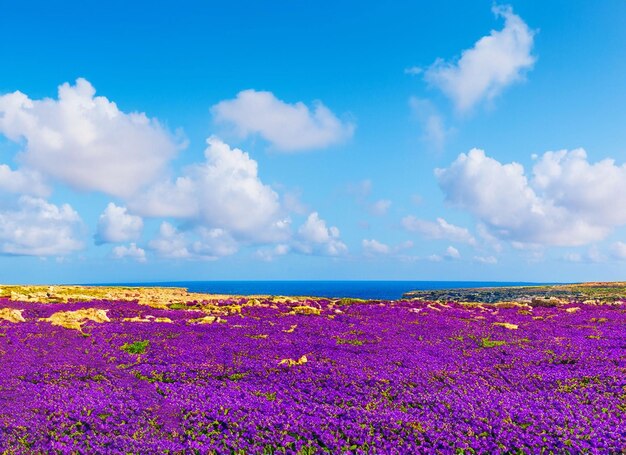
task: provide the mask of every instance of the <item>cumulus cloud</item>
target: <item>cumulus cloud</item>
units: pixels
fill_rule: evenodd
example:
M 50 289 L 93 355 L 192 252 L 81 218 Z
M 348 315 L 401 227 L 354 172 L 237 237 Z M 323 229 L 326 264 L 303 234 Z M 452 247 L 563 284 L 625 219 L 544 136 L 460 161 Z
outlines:
M 191 251 L 195 256 L 207 259 L 216 259 L 220 257 L 232 255 L 238 251 L 238 244 L 228 232 L 223 229 L 217 228 L 209 229 L 202 227 L 196 230 L 197 237 L 191 244 Z
M 460 58 L 453 62 L 437 61 L 424 72 L 426 81 L 442 90 L 454 103 L 458 111 L 463 112 L 468 111 L 483 99 L 491 100 L 502 92 L 506 87 L 523 78 L 525 72 L 533 67 L 536 58 L 532 55 L 534 33 L 520 17 L 514 14 L 511 6 L 494 6 L 493 11 L 496 16 L 504 19 L 504 28 L 500 30 L 492 30 L 490 34 L 479 39 L 472 48 L 463 51 Z
M 268 242 L 285 240 L 290 227 L 290 221 L 282 214 L 278 194 L 269 186 L 264 184 L 259 178 L 257 162 L 242 150 L 231 147 L 216 137 L 210 137 L 207 141 L 208 146 L 205 151 L 205 163 L 192 165 L 186 169 L 185 174 L 174 181 L 167 181 L 155 185 L 143 194 L 129 201 L 129 206 L 135 213 L 150 217 L 168 217 L 184 219 L 205 227 L 224 229 L 240 240 L 248 240 Z
M 47 197 L 50 193 L 50 189 L 43 181 L 39 173 L 28 169 L 24 169 L 12 170 L 7 164 L 0 164 L 0 191 L 4 191 L 12 193 L 42 197 Z
M 479 263 L 491 265 L 497 264 L 498 262 L 497 258 L 494 256 L 476 256 L 475 255 L 474 260 Z
M 96 244 L 125 242 L 138 239 L 143 228 L 143 220 L 138 216 L 132 215 L 128 213 L 126 208 L 117 206 L 113 203 L 109 203 L 104 211 L 99 218 L 95 240 Z
M 210 229 L 203 227 L 199 227 L 186 231 L 180 231 L 174 226 L 167 222 L 162 222 L 157 236 L 149 242 L 149 248 L 159 256 L 164 258 L 175 259 L 192 259 L 213 260 L 225 256 L 232 255 L 238 251 L 238 244 L 227 231 L 217 228 Z
M 145 250 L 139 247 L 135 243 L 131 243 L 127 246 L 123 245 L 115 246 L 112 251 L 112 256 L 116 259 L 122 259 L 127 258 L 132 259 L 138 262 L 146 262 L 146 255 Z
M 127 202 L 131 211 L 145 217 L 165 217 L 179 219 L 184 229 L 180 231 L 170 223 L 163 223 L 157 236 L 149 243 L 149 247 L 159 256 L 169 258 L 198 259 L 213 259 L 235 253 L 241 245 L 275 244 L 257 250 L 256 256 L 263 260 L 270 260 L 294 250 L 301 253 L 337 256 L 347 252 L 347 247 L 340 239 L 339 230 L 335 227 L 328 227 L 316 212 L 311 213 L 295 235 L 291 231 L 291 220 L 286 214 L 290 210 L 282 205 L 278 194 L 259 179 L 257 162 L 242 150 L 231 147 L 216 137 L 209 137 L 205 154 L 206 162 L 187 167 L 177 179 L 162 182 L 154 185 L 141 195 Z M 302 204 L 292 204 L 302 210 Z
M 626 194 L 626 165 L 617 166 L 613 159 L 605 159 L 593 164 L 588 161 L 586 152 L 582 149 L 576 149 L 571 151 L 546 152 L 537 162 L 533 169 L 534 175 L 533 185 L 542 195 L 546 199 L 552 201 L 555 206 L 563 207 L 572 212 L 579 212 L 586 218 L 591 219 L 602 218 L 598 222 L 609 225 L 620 225 L 626 223 L 626 202 L 615 196 Z
M 369 255 L 384 255 L 389 253 L 390 249 L 389 245 L 385 244 L 374 239 L 362 239 L 362 246 L 365 253 Z
M 418 219 L 413 216 L 407 216 L 402 219 L 402 225 L 407 231 L 419 233 L 429 239 L 443 239 L 456 242 L 461 242 L 473 245 L 476 243 L 475 239 L 471 234 L 468 229 L 448 223 L 444 218 L 437 218 L 435 222 Z
M 161 174 L 169 160 L 174 157 L 181 145 L 157 120 L 148 118 L 144 113 L 126 113 L 120 110 L 115 103 L 102 96 L 95 96 L 95 89 L 86 79 L 78 79 L 74 86 L 66 83 L 58 88 L 58 99 L 33 100 L 19 91 L 0 96 L 0 133 L 16 142 L 24 141 L 24 148 L 18 159 L 29 167 L 79 190 L 89 191 L 94 190 L 121 197 L 128 197 L 151 182 Z
M 141 235 L 144 217 L 175 219 L 171 224 L 166 221 L 146 248 L 162 257 L 211 259 L 233 254 L 243 245 L 267 246 L 273 256 L 283 255 L 292 249 L 313 254 L 340 255 L 347 250 L 336 227 L 329 227 L 317 216 L 308 219 L 297 235 L 293 234 L 289 213 L 310 213 L 296 196 L 288 194 L 281 199 L 274 189 L 260 180 L 257 162 L 242 150 L 231 147 L 216 137 L 208 138 L 204 161 L 186 167 L 177 176 L 167 179 L 165 170 L 183 144 L 156 120 L 142 113 L 124 112 L 112 101 L 96 94 L 92 85 L 83 78 L 74 83 L 59 86 L 57 98 L 31 99 L 20 91 L 0 96 L 0 134 L 17 143 L 21 149 L 16 158 L 18 169 L 0 163 L 0 192 L 32 196 L 20 199 L 22 207 L 8 210 L 0 209 L 2 220 L 1 254 L 64 254 L 82 247 L 75 234 L 80 222 L 78 215 L 67 205 L 58 207 L 34 196 L 43 197 L 50 195 L 49 183 L 63 183 L 74 189 L 85 191 L 97 191 L 117 197 L 122 201 L 119 206 L 111 202 L 100 216 L 94 237 L 96 244 L 125 243 L 112 251 L 113 257 L 140 259 L 142 249 L 135 243 Z M 310 109 L 301 103 L 289 105 L 264 92 L 247 91 L 214 107 L 214 112 L 225 121 L 252 102 L 264 114 L 273 115 L 281 128 L 271 123 L 245 124 L 245 134 L 262 134 L 279 149 L 292 150 L 325 146 L 349 138 L 354 128 L 351 123 L 341 121 L 320 102 Z M 372 209 L 378 213 L 388 210 L 389 201 L 379 200 Z M 326 229 L 326 240 L 312 234 L 317 226 L 320 232 Z
M 286 255 L 291 249 L 289 245 L 285 244 L 279 244 L 271 248 L 261 248 L 256 251 L 255 256 L 260 260 L 268 262 L 273 261 L 277 257 Z
M 18 206 L 12 209 L 0 211 L 0 253 L 10 255 L 21 255 L 44 256 L 65 255 L 83 248 L 83 244 L 79 239 L 81 224 L 81 220 L 77 212 L 67 204 L 60 206 L 49 203 L 42 199 L 29 196 L 21 196 L 18 202 Z
M 198 218 L 200 210 L 197 191 L 198 183 L 195 178 L 196 174 L 201 174 L 202 165 L 193 165 L 188 171 L 194 174 L 194 176 L 187 175 L 178 177 L 174 181 L 170 180 L 158 182 L 150 187 L 145 191 L 128 200 L 128 204 L 132 211 L 146 217 Z
M 171 224 L 167 222 L 163 222 L 160 226 L 159 232 L 157 236 L 149 242 L 149 248 L 155 252 L 158 256 L 173 259 L 186 259 L 192 256 L 188 248 L 188 242 L 184 234 L 180 232 Z
M 341 255 L 347 252 L 347 247 L 340 239 L 340 231 L 336 226 L 327 227 L 326 222 L 320 218 L 318 212 L 313 212 L 308 217 L 304 224 L 301 225 L 298 230 L 298 237 L 293 246 L 302 253 L 309 254 L 321 254 L 333 256 Z
M 452 246 L 448 246 L 448 248 L 447 248 L 444 256 L 449 259 L 460 259 L 461 256 L 459 250 Z
M 217 122 L 233 126 L 239 135 L 244 137 L 257 134 L 269 142 L 275 149 L 286 152 L 299 151 L 309 149 L 322 148 L 342 142 L 350 138 L 353 134 L 355 127 L 353 123 L 343 122 L 318 100 L 311 109 L 301 102 L 290 104 L 275 97 L 273 93 L 265 91 L 245 90 L 238 93 L 235 99 L 222 101 L 211 108 Z
M 413 247 L 414 243 L 410 240 L 391 246 L 374 239 L 362 239 L 362 245 L 363 251 L 366 256 L 389 255 L 395 254 L 402 259 L 407 259 L 406 255 L 400 254 L 404 251 Z
M 448 202 L 471 213 L 488 228 L 490 233 L 500 239 L 525 244 L 568 246 L 578 246 L 602 240 L 617 227 L 626 224 L 626 200 L 614 196 L 626 193 L 626 165 L 618 166 L 611 158 L 590 164 L 584 150 L 547 152 L 537 160 L 530 180 L 525 174 L 523 166 L 517 163 L 504 164 L 485 155 L 484 150 L 474 149 L 467 154 L 461 154 L 447 169 L 437 169 L 435 173 Z

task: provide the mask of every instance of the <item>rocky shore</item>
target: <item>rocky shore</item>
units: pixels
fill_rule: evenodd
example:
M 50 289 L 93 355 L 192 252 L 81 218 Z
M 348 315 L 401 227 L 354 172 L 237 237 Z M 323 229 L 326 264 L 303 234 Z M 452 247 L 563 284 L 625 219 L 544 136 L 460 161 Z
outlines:
M 597 303 L 611 303 L 622 300 L 626 300 L 626 282 L 590 282 L 577 284 L 538 286 L 501 287 L 430 290 L 418 290 L 405 293 L 404 298 L 430 301 L 449 302 L 447 301 L 481 303 L 515 302 L 530 304 L 534 306 L 549 306 L 572 302 Z

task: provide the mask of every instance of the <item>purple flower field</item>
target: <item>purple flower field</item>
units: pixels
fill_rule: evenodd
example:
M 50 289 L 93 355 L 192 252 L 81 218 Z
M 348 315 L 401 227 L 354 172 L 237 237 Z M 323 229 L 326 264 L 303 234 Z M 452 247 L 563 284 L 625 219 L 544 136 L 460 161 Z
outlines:
M 626 449 L 626 305 L 571 304 L 544 308 L 515 304 L 488 305 L 432 304 L 414 301 L 352 303 L 324 300 L 289 302 L 246 300 L 224 301 L 208 315 L 206 308 L 192 303 L 183 309 L 158 309 L 132 302 L 32 303 L 0 300 L 5 315 L 12 309 L 20 310 L 24 322 L 0 321 L 0 453 L 107 453 L 288 454 L 355 453 L 359 454 L 452 453 L 623 453 Z M 54 323 L 53 313 L 99 308 L 101 322 L 81 320 L 76 330 Z

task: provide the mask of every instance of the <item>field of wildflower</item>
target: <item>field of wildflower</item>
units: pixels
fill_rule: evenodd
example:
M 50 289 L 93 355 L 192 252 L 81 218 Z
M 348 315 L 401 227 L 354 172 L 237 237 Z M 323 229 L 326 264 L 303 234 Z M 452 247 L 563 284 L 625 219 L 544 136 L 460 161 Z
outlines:
M 626 304 L 621 301 L 599 305 L 579 302 L 539 305 L 518 303 L 466 304 L 403 300 L 391 302 L 351 300 L 223 297 L 210 301 L 189 297 L 159 301 L 140 298 L 43 301 L 14 295 L 0 298 L 0 453 L 225 454 L 391 454 L 422 453 L 462 454 L 487 453 L 624 453 L 626 449 Z

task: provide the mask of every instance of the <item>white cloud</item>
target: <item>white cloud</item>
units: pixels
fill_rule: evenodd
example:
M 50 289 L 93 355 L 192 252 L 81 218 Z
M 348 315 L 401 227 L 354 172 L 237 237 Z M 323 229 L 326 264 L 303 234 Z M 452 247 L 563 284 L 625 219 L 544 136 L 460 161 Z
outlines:
M 497 258 L 494 256 L 476 256 L 475 255 L 474 260 L 479 263 L 493 265 L 493 264 L 497 264 L 498 262 Z
M 57 100 L 52 99 L 32 100 L 20 91 L 0 96 L 0 133 L 14 141 L 25 141 L 24 149 L 18 159 L 31 168 L 80 190 L 94 190 L 121 197 L 129 196 L 148 184 L 161 174 L 169 160 L 175 156 L 181 145 L 154 119 L 150 119 L 143 113 L 123 113 L 116 104 L 101 96 L 95 97 L 95 90 L 89 82 L 79 78 L 73 86 L 66 83 L 59 87 Z
M 388 211 L 391 206 L 392 202 L 386 199 L 381 199 L 374 202 L 369 205 L 369 211 L 372 215 L 377 216 L 384 216 Z
M 402 259 L 406 259 L 406 256 L 402 252 L 411 248 L 415 245 L 413 242 L 409 240 L 393 246 L 383 243 L 375 239 L 362 239 L 362 245 L 363 251 L 366 256 L 387 255 L 393 254 Z
M 157 237 L 149 242 L 149 248 L 161 257 L 173 259 L 186 259 L 191 258 L 191 254 L 187 247 L 188 243 L 184 234 L 179 232 L 173 225 L 167 222 L 162 222 Z
M 298 229 L 298 237 L 293 246 L 299 251 L 306 254 L 323 254 L 333 256 L 341 255 L 347 252 L 347 247 L 340 239 L 340 232 L 338 228 L 333 226 L 327 227 L 325 221 L 319 217 L 318 212 L 313 212 L 308 217 L 304 224 Z
M 41 256 L 64 255 L 83 248 L 83 243 L 78 239 L 81 226 L 81 220 L 77 212 L 68 205 L 57 206 L 42 199 L 25 196 L 21 196 L 18 202 L 18 207 L 8 210 L 0 211 L 0 254 Z
M 534 67 L 535 58 L 532 54 L 534 33 L 520 17 L 514 14 L 511 6 L 493 6 L 495 16 L 504 18 L 504 28 L 498 31 L 494 30 L 477 41 L 472 48 L 463 51 L 458 61 L 450 63 L 439 60 L 425 71 L 425 80 L 442 90 L 454 103 L 458 111 L 464 112 L 469 110 L 483 99 L 491 100 L 511 84 L 523 78 L 524 72 Z
M 109 203 L 104 211 L 99 218 L 95 240 L 96 244 L 124 242 L 139 239 L 143 227 L 143 222 L 141 218 L 137 216 L 129 214 L 125 207 L 118 207 L 113 203 Z
M 428 144 L 434 149 L 438 151 L 443 150 L 446 142 L 454 130 L 446 126 L 444 119 L 432 103 L 428 100 L 415 97 L 411 97 L 409 101 L 410 106 L 413 113 L 421 125 L 422 133 L 421 139 Z
M 191 230 L 185 231 L 180 231 L 170 223 L 166 222 L 162 222 L 157 236 L 149 242 L 149 248 L 155 252 L 158 256 L 173 259 L 192 259 L 213 260 L 225 256 L 231 255 L 237 252 L 239 245 L 226 230 L 215 228 L 211 229 L 203 227 L 197 227 Z
M 6 191 L 12 193 L 42 197 L 47 197 L 50 193 L 50 189 L 43 181 L 39 173 L 28 169 L 24 169 L 12 170 L 7 164 L 0 164 L 0 191 Z
M 226 230 L 239 240 L 247 240 L 267 242 L 284 240 L 289 235 L 290 221 L 282 214 L 278 194 L 269 186 L 264 184 L 259 178 L 257 162 L 242 150 L 230 147 L 216 137 L 210 137 L 207 141 L 208 146 L 205 151 L 206 163 L 192 165 L 186 169 L 185 174 L 174 181 L 168 181 L 155 185 L 145 193 L 129 202 L 129 206 L 135 213 L 151 217 L 171 217 L 189 220 L 198 225 Z
M 362 239 L 362 246 L 365 253 L 369 255 L 384 255 L 389 254 L 391 248 L 387 245 L 374 239 Z
M 621 225 L 626 223 L 626 201 L 616 195 L 626 194 L 626 165 L 617 166 L 613 159 L 605 159 L 593 164 L 588 162 L 585 150 L 581 149 L 577 149 L 570 151 L 546 152 L 536 163 L 533 169 L 534 176 L 533 185 L 537 191 L 542 193 L 544 198 L 552 201 L 555 206 L 567 208 L 567 211 L 580 213 L 591 222 L 596 218 L 601 218 L 598 223 L 608 225 Z
M 472 245 L 476 243 L 475 239 L 471 234 L 468 229 L 448 223 L 444 218 L 437 218 L 435 222 L 418 219 L 413 216 L 407 216 L 402 219 L 402 226 L 408 231 L 413 232 L 417 232 L 430 239 L 443 239 L 451 241 L 466 243 Z
M 588 163 L 584 150 L 547 152 L 537 160 L 530 181 L 525 175 L 523 166 L 517 163 L 503 164 L 485 155 L 483 150 L 473 149 L 467 154 L 461 154 L 447 169 L 437 169 L 435 173 L 448 202 L 457 207 L 467 210 L 479 219 L 495 237 L 521 244 L 531 244 L 565 246 L 577 246 L 592 243 L 603 239 L 618 226 L 626 224 L 626 200 L 614 196 L 626 193 L 626 165 L 616 166 L 613 160 L 606 159 L 596 163 Z
M 449 259 L 458 259 L 461 257 L 460 252 L 456 248 L 452 246 L 448 246 L 445 253 L 445 257 Z
M 520 215 L 530 216 L 534 215 L 540 216 L 542 212 L 541 202 L 529 186 L 522 166 L 516 163 L 503 164 L 485 155 L 484 151 L 477 149 L 473 149 L 467 154 L 460 154 L 448 169 L 437 169 L 435 173 L 441 187 L 446 195 L 446 199 L 454 205 L 469 210 L 490 227 L 499 228 L 501 235 L 508 234 L 516 241 L 519 237 L 533 237 L 509 234 L 512 229 L 526 231 L 519 226 L 525 219 L 520 219 Z
M 431 255 L 426 258 L 431 262 L 441 262 L 443 259 L 440 255 L 434 254 Z
M 277 257 L 285 255 L 290 251 L 290 246 L 286 244 L 279 244 L 271 248 L 261 248 L 256 251 L 255 256 L 260 260 L 268 262 L 273 261 Z
M 146 257 L 145 250 L 139 247 L 134 243 L 130 243 L 130 246 L 121 245 L 114 247 L 112 251 L 112 256 L 116 259 L 122 259 L 127 258 L 132 259 L 138 262 L 146 262 Z
M 198 218 L 200 210 L 199 204 L 198 183 L 192 176 L 180 176 L 174 181 L 168 180 L 156 183 L 143 192 L 128 200 L 128 205 L 132 211 L 146 217 Z M 193 165 L 189 172 L 198 173 L 197 169 L 202 165 Z
M 209 229 L 202 227 L 195 230 L 199 238 L 191 243 L 191 251 L 195 256 L 207 259 L 216 259 L 220 257 L 232 255 L 238 251 L 238 244 L 226 230 L 218 228 Z
M 341 121 L 325 106 L 320 101 L 315 102 L 312 111 L 301 102 L 290 104 L 278 99 L 271 92 L 250 90 L 245 90 L 238 93 L 235 99 L 222 101 L 211 108 L 217 122 L 232 125 L 241 136 L 246 137 L 250 135 L 258 134 L 270 143 L 278 150 L 287 152 L 318 148 L 322 148 L 345 141 L 352 136 L 355 128 L 354 124 Z
M 206 163 L 191 165 L 174 181 L 167 181 L 153 186 L 144 194 L 129 201 L 129 207 L 135 213 L 149 217 L 171 217 L 183 221 L 184 230 L 180 231 L 168 223 L 163 223 L 159 233 L 148 245 L 160 257 L 198 259 L 212 259 L 235 253 L 241 245 L 275 244 L 258 250 L 256 256 L 263 260 L 269 260 L 288 253 L 292 249 L 305 254 L 340 255 L 347 251 L 346 245 L 340 240 L 339 231 L 336 227 L 328 227 L 316 212 L 311 213 L 294 238 L 291 229 L 291 220 L 285 215 L 289 209 L 281 205 L 278 194 L 259 179 L 257 162 L 240 149 L 230 147 L 216 137 L 210 137 L 205 153 Z M 297 200 L 290 203 L 291 209 L 302 210 L 302 206 Z

